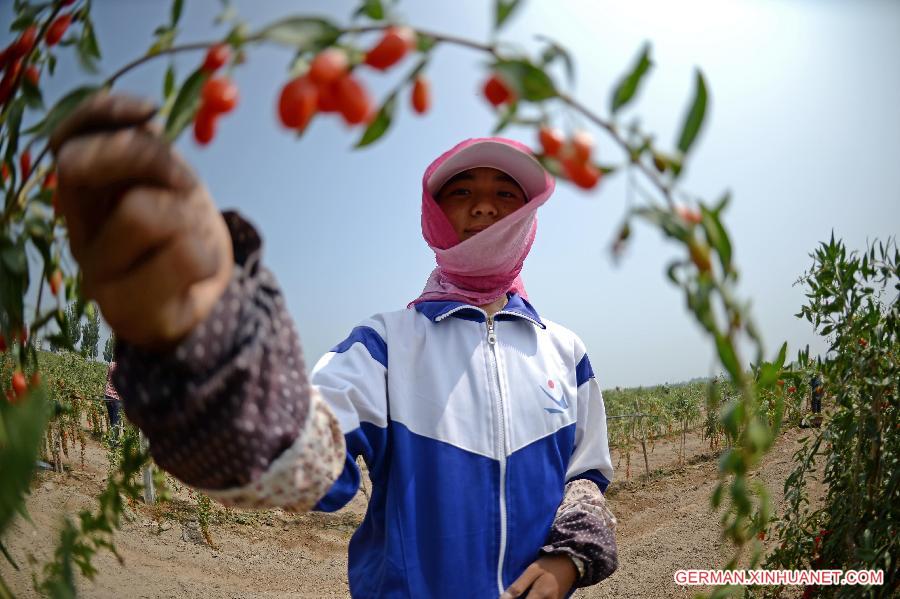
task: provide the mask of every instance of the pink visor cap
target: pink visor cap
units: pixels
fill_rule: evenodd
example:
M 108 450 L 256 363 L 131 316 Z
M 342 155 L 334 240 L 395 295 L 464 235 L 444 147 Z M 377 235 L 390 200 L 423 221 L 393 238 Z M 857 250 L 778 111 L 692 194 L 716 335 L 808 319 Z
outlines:
M 483 139 L 475 142 L 459 151 L 434 170 L 426 184 L 427 190 L 433 197 L 447 181 L 456 175 L 469 169 L 481 167 L 495 168 L 507 174 L 517 182 L 529 200 L 547 189 L 546 172 L 541 164 L 530 154 L 512 145 L 491 139 Z

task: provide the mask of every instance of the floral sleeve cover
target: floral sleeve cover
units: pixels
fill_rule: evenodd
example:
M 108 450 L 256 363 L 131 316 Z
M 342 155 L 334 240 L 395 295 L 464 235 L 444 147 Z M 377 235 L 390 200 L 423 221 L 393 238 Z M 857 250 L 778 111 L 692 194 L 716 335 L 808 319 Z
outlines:
M 298 511 L 309 510 L 341 474 L 346 454 L 344 440 L 337 420 L 309 383 L 297 334 L 274 276 L 260 264 L 262 242 L 255 229 L 235 212 L 224 212 L 224 216 L 232 238 L 235 262 L 233 279 L 208 317 L 172 350 L 165 353 L 152 352 L 118 341 L 115 351 L 117 367 L 113 376 L 128 418 L 146 434 L 155 463 L 178 478 L 226 504 L 247 507 L 282 507 Z
M 608 507 L 605 496 L 594 482 L 586 479 L 577 479 L 567 483 L 563 500 L 558 509 L 545 546 L 540 551 L 544 554 L 565 554 L 573 559 L 579 574 L 575 587 L 583 587 L 593 585 L 610 576 L 618 567 L 617 548 L 615 538 L 616 519 Z

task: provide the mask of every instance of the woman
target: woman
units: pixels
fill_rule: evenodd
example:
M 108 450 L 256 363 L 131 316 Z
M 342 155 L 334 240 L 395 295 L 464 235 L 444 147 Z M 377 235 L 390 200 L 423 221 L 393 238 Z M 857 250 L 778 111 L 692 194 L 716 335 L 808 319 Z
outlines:
M 536 234 L 536 209 L 550 197 L 554 183 L 524 145 L 497 138 L 465 141 L 435 160 L 423 178 L 422 228 L 438 262 L 422 294 L 405 309 L 368 318 L 318 363 L 308 379 L 297 336 L 273 275 L 261 265 L 261 241 L 253 227 L 233 212 L 219 216 L 208 194 L 179 157 L 146 126 L 153 107 L 125 97 L 96 96 L 76 111 L 51 139 L 60 167 L 60 203 L 69 227 L 73 254 L 82 266 L 87 293 L 97 300 L 118 337 L 116 381 L 130 419 L 149 437 L 154 458 L 161 467 L 226 504 L 255 507 L 278 506 L 298 511 L 339 509 L 355 495 L 361 477 L 354 458 L 362 455 L 374 485 L 365 520 L 350 541 L 349 584 L 354 596 L 379 596 L 558 597 L 610 575 L 616 566 L 614 521 L 602 494 L 612 477 L 602 397 L 581 341 L 569 331 L 540 317 L 528 301 L 519 273 Z

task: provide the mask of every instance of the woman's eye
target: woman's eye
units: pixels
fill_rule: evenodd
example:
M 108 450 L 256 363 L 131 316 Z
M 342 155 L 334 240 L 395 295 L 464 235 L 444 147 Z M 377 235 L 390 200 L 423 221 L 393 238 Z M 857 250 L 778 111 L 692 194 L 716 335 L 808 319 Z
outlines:
M 517 197 L 514 193 L 506 191 L 501 191 L 497 193 L 503 198 L 506 199 L 517 199 Z
M 459 188 L 451 191 L 451 195 L 466 195 L 468 194 L 468 190 L 464 188 Z

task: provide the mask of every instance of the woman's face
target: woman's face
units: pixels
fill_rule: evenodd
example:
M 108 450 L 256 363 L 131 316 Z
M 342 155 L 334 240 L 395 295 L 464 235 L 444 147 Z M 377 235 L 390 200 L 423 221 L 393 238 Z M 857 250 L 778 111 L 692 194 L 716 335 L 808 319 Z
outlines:
M 462 242 L 510 214 L 525 204 L 526 197 L 523 191 L 513 178 L 499 170 L 487 167 L 477 167 L 459 173 L 446 182 L 439 191 L 435 198 Z

